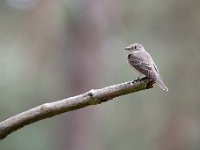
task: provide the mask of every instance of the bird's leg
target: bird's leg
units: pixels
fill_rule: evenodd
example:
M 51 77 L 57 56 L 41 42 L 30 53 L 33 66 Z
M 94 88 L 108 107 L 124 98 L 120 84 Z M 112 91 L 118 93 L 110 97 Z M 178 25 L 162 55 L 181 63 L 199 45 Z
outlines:
M 143 74 L 139 74 L 138 78 L 136 79 L 139 80 L 142 75 Z

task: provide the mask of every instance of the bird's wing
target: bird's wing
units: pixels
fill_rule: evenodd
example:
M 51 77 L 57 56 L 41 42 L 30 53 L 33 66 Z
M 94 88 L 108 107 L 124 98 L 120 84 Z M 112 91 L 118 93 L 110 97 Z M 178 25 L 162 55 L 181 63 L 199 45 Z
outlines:
M 158 73 L 159 73 L 159 71 L 155 63 L 153 63 L 153 66 Z
M 134 67 L 136 70 L 145 75 L 148 77 L 150 77 L 152 74 L 153 73 L 152 66 L 146 57 L 145 57 L 141 55 L 134 56 L 133 54 L 129 54 L 128 57 L 128 61 L 131 67 Z

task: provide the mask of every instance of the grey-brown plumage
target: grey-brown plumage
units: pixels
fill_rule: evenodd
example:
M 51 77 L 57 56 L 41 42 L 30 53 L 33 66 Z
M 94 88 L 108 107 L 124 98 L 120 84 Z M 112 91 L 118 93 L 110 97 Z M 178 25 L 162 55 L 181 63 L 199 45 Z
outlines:
M 168 89 L 163 82 L 163 81 L 158 69 L 151 56 L 144 48 L 141 44 L 135 43 L 134 43 L 125 48 L 125 49 L 129 51 L 130 55 L 129 53 L 127 57 L 128 61 L 128 62 L 133 69 L 137 70 L 140 74 L 140 75 L 143 74 L 149 78 L 150 79 L 156 82 L 162 90 L 164 90 L 168 91 Z

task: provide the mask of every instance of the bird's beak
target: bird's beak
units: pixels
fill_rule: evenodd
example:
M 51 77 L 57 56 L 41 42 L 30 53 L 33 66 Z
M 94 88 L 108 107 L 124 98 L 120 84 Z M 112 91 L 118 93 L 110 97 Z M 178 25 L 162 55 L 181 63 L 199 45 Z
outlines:
M 132 47 L 128 46 L 124 49 L 127 50 L 128 50 L 128 51 L 132 49 L 130 48 Z

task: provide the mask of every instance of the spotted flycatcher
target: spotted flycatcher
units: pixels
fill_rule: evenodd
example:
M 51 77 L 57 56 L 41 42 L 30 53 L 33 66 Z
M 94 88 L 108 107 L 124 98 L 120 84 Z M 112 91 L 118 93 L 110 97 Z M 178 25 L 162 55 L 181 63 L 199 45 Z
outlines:
M 157 83 L 162 90 L 168 91 L 168 89 L 164 83 L 158 69 L 151 56 L 144 48 L 141 44 L 135 43 L 134 43 L 125 48 L 125 49 L 129 51 L 129 53 L 127 57 L 128 61 L 128 62 L 132 68 L 136 70 L 140 73 L 140 74 L 139 78 L 142 74 L 146 76 L 151 80 L 152 80 Z

